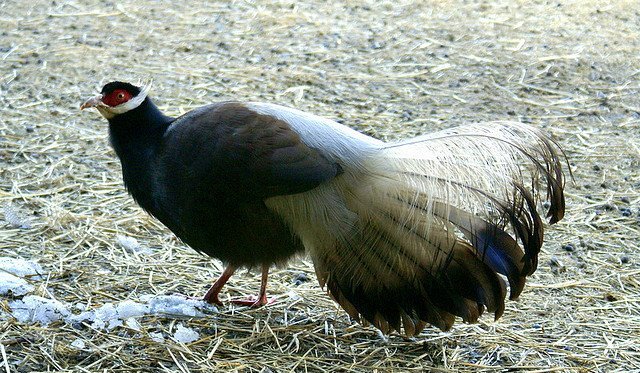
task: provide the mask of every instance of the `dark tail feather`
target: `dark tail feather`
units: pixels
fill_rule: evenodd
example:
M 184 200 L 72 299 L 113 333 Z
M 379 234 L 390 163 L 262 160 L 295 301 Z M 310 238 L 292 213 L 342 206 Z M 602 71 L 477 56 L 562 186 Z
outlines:
M 435 215 L 448 220 L 458 228 L 474 248 L 477 256 L 494 271 L 507 277 L 510 289 L 510 300 L 518 297 L 524 287 L 526 277 L 523 272 L 524 264 L 523 260 L 525 254 L 515 240 L 501 228 L 495 224 L 486 221 L 476 216 L 452 206 L 447 206 L 441 203 L 435 203 L 433 210 Z

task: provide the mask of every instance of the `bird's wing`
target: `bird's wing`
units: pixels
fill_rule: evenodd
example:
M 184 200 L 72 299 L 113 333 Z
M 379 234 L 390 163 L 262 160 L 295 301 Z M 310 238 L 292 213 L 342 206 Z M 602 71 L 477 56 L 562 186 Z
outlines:
M 203 173 L 216 180 L 205 180 L 225 187 L 237 195 L 250 195 L 258 198 L 299 193 L 313 188 L 333 178 L 342 171 L 339 164 L 326 158 L 320 151 L 305 144 L 289 124 L 272 116 L 261 114 L 238 102 L 228 102 L 196 110 L 187 117 L 178 119 L 168 131 L 172 141 L 182 144 L 189 144 L 189 149 L 181 150 L 192 153 L 179 158 L 188 159 L 199 164 L 191 169 L 207 169 Z

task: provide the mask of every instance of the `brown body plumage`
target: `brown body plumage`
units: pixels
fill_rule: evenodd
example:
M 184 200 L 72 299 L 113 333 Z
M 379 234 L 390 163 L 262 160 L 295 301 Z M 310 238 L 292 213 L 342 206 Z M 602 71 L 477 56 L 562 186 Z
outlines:
M 557 146 L 536 129 L 519 123 L 487 123 L 461 127 L 402 142 L 383 143 L 330 120 L 272 104 L 228 102 L 200 108 L 175 119 L 162 115 L 142 90 L 124 83 L 109 83 L 100 95 L 83 106 L 95 106 L 109 119 L 112 143 L 122 162 L 125 183 L 136 200 L 193 248 L 229 263 L 229 267 L 205 297 L 214 303 L 223 285 L 238 266 L 260 264 L 263 268 L 263 285 L 258 304 L 265 304 L 266 275 L 269 266 L 305 249 L 312 256 L 319 282 L 354 319 L 369 321 L 385 332 L 394 329 L 414 336 L 430 323 L 444 330 L 450 328 L 456 316 L 473 323 L 486 309 L 497 317 L 503 313 L 508 281 L 512 300 L 521 293 L 527 276 L 535 271 L 543 236 L 542 219 L 537 211 L 542 191 L 549 201 L 548 217 L 551 224 L 561 219 L 564 213 L 563 178 Z M 113 106 L 121 89 L 131 97 Z

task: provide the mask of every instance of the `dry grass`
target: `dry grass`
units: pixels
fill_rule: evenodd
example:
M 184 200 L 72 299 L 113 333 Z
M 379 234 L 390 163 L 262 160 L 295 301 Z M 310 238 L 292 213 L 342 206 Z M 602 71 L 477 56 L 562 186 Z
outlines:
M 263 309 L 223 308 L 217 316 L 187 320 L 157 317 L 141 318 L 142 333 L 121 327 L 107 332 L 58 322 L 45 327 L 17 323 L 12 317 L 0 317 L 0 362 L 0 371 L 237 371 L 505 371 L 640 371 L 640 38 L 640 18 L 635 1 L 602 4 L 598 1 L 472 2 L 347 1 L 341 4 L 287 0 L 270 2 L 24 1 L 0 1 L 0 205 L 11 204 L 16 219 L 28 220 L 32 228 L 15 228 L 9 215 L 0 226 L 0 255 L 38 260 L 49 273 L 45 281 L 33 281 L 37 294 L 70 303 L 89 303 L 92 307 L 145 294 L 181 293 L 198 297 L 220 273 L 221 265 L 191 251 L 141 211 L 123 191 L 118 163 L 108 145 L 105 122 L 95 113 L 79 113 L 78 104 L 108 80 L 154 79 L 153 97 L 172 116 L 203 104 L 229 98 L 279 102 L 336 119 L 382 139 L 407 137 L 445 127 L 483 120 L 518 119 L 548 130 L 567 151 L 576 181 L 568 186 L 567 218 L 548 232 L 539 267 L 518 302 L 510 302 L 503 318 L 496 323 L 486 317 L 477 325 L 459 324 L 448 334 L 429 328 L 414 341 L 395 336 L 382 340 L 375 330 L 352 324 L 312 280 L 296 287 L 292 280 L 301 272 L 314 279 L 310 262 L 302 260 L 272 274 L 271 293 L 280 297 L 277 303 Z M 201 332 L 202 339 L 190 344 L 153 342 L 148 332 L 171 334 L 179 321 Z M 234 276 L 225 294 L 233 296 L 257 292 L 258 276 Z M 128 253 L 116 244 L 116 234 L 130 235 L 155 251 L 147 256 Z M 84 351 L 69 346 L 78 337 L 87 342 Z M 8 311 L 8 299 L 0 299 L 0 310 Z M 293 290 L 301 299 L 286 295 Z

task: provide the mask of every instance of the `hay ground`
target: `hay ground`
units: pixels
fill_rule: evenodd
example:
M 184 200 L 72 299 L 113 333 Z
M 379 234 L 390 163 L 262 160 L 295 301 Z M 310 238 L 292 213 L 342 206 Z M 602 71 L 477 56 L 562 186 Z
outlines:
M 118 162 L 108 145 L 106 122 L 95 112 L 78 112 L 78 104 L 109 80 L 154 80 L 152 95 L 167 114 L 177 115 L 203 104 L 226 99 L 274 101 L 333 118 L 382 139 L 404 138 L 460 124 L 488 120 L 519 120 L 547 130 L 567 152 L 575 178 L 567 188 L 568 208 L 565 220 L 548 231 L 539 266 L 518 302 L 509 302 L 504 317 L 495 323 L 488 315 L 475 325 L 458 324 L 447 334 L 430 327 L 413 341 L 395 335 L 384 341 L 374 329 L 352 324 L 316 284 L 311 264 L 303 259 L 272 273 L 270 290 L 280 300 L 261 310 L 224 307 L 219 315 L 189 320 L 155 317 L 141 318 L 141 333 L 124 327 L 105 332 L 58 322 L 45 327 L 21 324 L 9 316 L 0 322 L 0 372 L 53 371 L 351 371 L 640 371 L 640 15 L 636 1 L 518 1 L 417 2 L 409 1 L 269 1 L 14 1 L 0 1 L 0 204 L 9 205 L 32 225 L 24 230 L 0 221 L 0 255 L 38 260 L 49 274 L 46 281 L 33 281 L 37 294 L 73 304 L 82 301 L 94 307 L 147 294 L 180 293 L 199 297 L 221 272 L 221 265 L 190 250 L 136 206 L 123 190 Z M 201 338 L 194 343 L 154 342 L 148 332 L 172 334 L 178 321 L 201 332 Z M 256 293 L 260 282 L 256 275 L 239 273 L 226 288 L 225 297 Z M 131 255 L 115 243 L 117 234 L 132 236 L 155 251 L 148 255 Z M 292 282 L 302 272 L 313 280 L 297 285 Z M 87 343 L 83 351 L 69 345 L 79 337 Z M 0 309 L 7 313 L 9 298 L 1 298 Z M 293 291 L 302 297 L 296 301 L 286 294 Z

